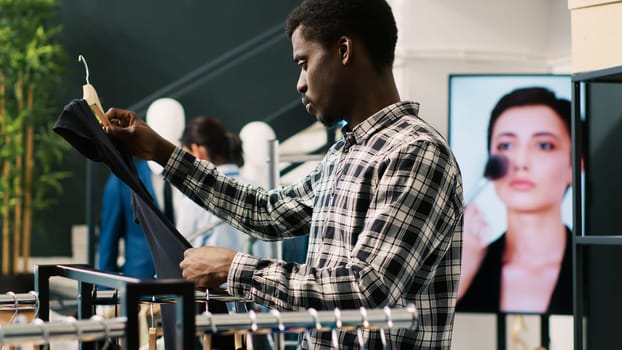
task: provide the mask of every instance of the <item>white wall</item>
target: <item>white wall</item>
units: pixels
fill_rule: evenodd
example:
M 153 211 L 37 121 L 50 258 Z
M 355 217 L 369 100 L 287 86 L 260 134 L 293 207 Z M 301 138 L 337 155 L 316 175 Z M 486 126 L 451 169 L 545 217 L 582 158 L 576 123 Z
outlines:
M 570 73 L 570 16 L 564 0 L 392 0 L 392 4 L 398 25 L 399 33 L 395 72 L 402 99 L 410 99 L 421 102 L 421 115 L 445 134 L 447 130 L 447 86 L 449 73 Z
M 567 8 L 567 1 L 561 0 L 391 0 L 391 4 L 397 20 L 399 33 L 395 72 L 402 99 L 414 100 L 421 103 L 420 116 L 428 121 L 442 133 L 447 136 L 448 106 L 448 78 L 450 74 L 463 73 L 570 73 L 571 65 L 570 14 Z M 483 350 L 496 349 L 496 323 L 494 315 L 458 314 L 456 320 L 452 350 L 478 349 Z M 555 317 L 551 322 L 551 340 L 550 349 L 572 349 L 572 317 Z M 526 317 L 526 327 L 521 332 L 532 350 L 539 345 L 539 317 Z M 508 329 L 517 320 L 513 317 L 507 317 Z M 508 348 L 512 350 L 512 342 L 508 336 Z

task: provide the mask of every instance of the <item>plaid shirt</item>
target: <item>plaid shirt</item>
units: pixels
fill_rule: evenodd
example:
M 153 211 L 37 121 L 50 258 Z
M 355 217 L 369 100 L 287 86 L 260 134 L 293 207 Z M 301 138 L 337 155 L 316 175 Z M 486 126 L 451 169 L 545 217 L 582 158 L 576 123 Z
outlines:
M 197 160 L 180 149 L 175 150 L 165 169 L 165 176 L 186 194 L 235 226 L 260 239 L 274 240 L 309 234 L 309 244 L 306 265 L 257 258 L 240 252 L 235 256 L 228 277 L 228 290 L 231 294 L 249 298 L 263 305 L 281 310 L 302 310 L 312 307 L 319 310 L 364 308 L 401 307 L 413 302 L 418 310 L 419 324 L 417 330 L 393 329 L 386 331 L 388 347 L 394 349 L 450 349 L 457 289 L 460 269 L 463 210 L 461 176 L 458 166 L 447 144 L 437 131 L 417 117 L 418 103 L 401 102 L 384 108 L 349 131 L 345 130 L 343 139 L 333 145 L 324 159 L 310 174 L 293 185 L 268 191 L 241 184 L 218 173 L 213 165 Z M 330 332 L 319 333 L 311 332 L 309 348 L 331 348 Z M 341 349 L 359 348 L 355 332 L 339 331 Z M 378 331 L 365 331 L 366 349 L 382 348 Z

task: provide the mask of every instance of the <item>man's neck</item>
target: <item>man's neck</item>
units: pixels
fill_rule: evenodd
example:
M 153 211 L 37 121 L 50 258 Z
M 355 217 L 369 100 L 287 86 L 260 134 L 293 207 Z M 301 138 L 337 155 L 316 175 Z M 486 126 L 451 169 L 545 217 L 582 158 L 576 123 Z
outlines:
M 374 80 L 373 78 L 359 84 L 358 94 L 354 93 L 353 105 L 353 109 L 345 119 L 352 128 L 384 108 L 401 100 L 395 82 L 392 72 L 388 72 L 378 76 Z

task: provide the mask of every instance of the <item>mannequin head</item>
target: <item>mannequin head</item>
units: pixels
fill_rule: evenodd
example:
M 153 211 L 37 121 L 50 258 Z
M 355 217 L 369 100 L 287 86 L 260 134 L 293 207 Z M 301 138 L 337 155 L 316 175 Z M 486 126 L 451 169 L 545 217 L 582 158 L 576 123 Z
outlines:
M 146 112 L 146 122 L 151 128 L 164 138 L 175 145 L 179 145 L 179 139 L 185 127 L 185 114 L 183 106 L 177 101 L 171 98 L 160 98 L 151 103 Z M 159 173 L 162 171 L 162 167 L 158 164 L 150 160 L 149 165 L 150 169 L 155 173 Z

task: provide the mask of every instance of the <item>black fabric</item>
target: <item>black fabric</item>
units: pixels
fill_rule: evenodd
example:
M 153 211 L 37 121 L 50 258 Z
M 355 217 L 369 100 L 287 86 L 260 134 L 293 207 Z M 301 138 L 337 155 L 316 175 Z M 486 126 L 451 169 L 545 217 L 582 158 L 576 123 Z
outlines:
M 175 227 L 158 208 L 138 176 L 132 157 L 121 153 L 110 139 L 104 132 L 87 104 L 84 100 L 73 100 L 66 106 L 54 125 L 53 130 L 64 138 L 77 150 L 88 159 L 106 164 L 111 171 L 132 189 L 132 203 L 136 219 L 144 231 L 151 251 L 158 279 L 182 279 L 182 274 L 179 264 L 183 259 L 185 249 L 191 248 L 191 244 L 177 231 Z M 167 304 L 162 306 L 162 318 L 166 349 L 174 349 L 175 339 L 175 305 Z M 226 312 L 226 306 L 222 303 L 210 303 L 210 309 L 213 313 Z M 218 347 L 217 343 L 213 344 Z
M 475 312 L 487 312 L 496 313 L 500 312 L 501 285 L 503 253 L 506 245 L 506 236 L 505 233 L 489 245 L 483 260 L 467 291 L 457 304 L 456 311 Z M 572 238 L 570 229 L 566 227 L 566 245 L 557 281 L 547 309 L 546 314 L 572 314 L 572 253 L 571 246 Z
M 164 214 L 167 219 L 174 225 L 175 225 L 175 221 L 173 205 L 172 190 L 171 184 L 167 181 L 164 181 L 163 190 L 164 210 Z

